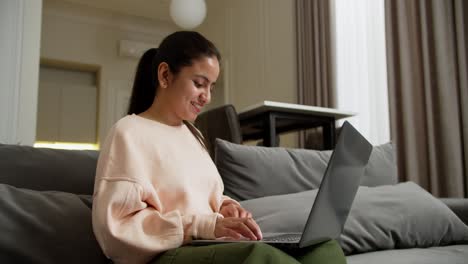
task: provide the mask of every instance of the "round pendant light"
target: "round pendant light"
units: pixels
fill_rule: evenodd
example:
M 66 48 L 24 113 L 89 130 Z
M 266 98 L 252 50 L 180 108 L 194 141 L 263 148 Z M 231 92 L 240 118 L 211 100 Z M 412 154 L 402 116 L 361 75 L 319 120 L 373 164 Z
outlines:
M 206 4 L 204 0 L 171 0 L 170 9 L 170 15 L 173 21 L 180 27 L 187 30 L 195 28 L 201 24 L 205 18 L 206 14 Z

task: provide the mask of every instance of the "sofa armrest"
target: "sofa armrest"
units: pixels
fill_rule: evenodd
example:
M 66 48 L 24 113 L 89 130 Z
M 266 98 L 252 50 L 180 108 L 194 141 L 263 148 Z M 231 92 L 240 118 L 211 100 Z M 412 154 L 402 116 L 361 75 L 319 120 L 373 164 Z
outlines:
M 440 200 L 446 204 L 464 223 L 468 225 L 468 199 L 466 198 L 440 198 Z

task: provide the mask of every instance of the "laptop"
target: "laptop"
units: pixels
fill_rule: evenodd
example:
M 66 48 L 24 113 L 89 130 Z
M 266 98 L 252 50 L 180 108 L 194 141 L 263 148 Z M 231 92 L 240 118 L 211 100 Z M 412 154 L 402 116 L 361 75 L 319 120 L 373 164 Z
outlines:
M 208 240 L 192 240 L 191 245 L 204 245 L 224 243 L 243 242 L 253 243 L 260 242 L 266 243 L 276 247 L 292 249 L 298 248 L 302 248 L 313 245 L 333 239 L 338 239 L 342 232 L 366 166 L 372 150 L 372 146 L 347 120 L 342 127 L 334 150 L 329 161 L 316 196 L 312 203 L 310 212 L 304 228 L 301 233 L 265 233 L 262 240 L 255 241 L 247 240 L 224 240 L 220 239 Z

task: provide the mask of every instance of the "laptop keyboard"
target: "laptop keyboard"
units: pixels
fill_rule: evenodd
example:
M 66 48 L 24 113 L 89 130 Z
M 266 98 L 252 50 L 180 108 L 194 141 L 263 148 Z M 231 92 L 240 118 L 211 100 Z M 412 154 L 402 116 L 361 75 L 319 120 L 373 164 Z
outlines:
M 302 235 L 294 234 L 283 234 L 281 235 L 269 237 L 264 237 L 262 240 L 265 242 L 297 242 L 300 240 L 301 236 Z

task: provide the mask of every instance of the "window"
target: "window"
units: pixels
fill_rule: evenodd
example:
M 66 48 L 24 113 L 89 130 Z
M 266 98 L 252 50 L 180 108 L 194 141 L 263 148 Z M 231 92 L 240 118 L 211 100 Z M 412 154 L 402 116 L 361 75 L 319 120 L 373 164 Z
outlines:
M 334 4 L 336 56 L 336 69 L 337 103 L 338 108 L 358 112 L 357 116 L 348 120 L 354 125 L 374 144 L 381 144 L 389 141 L 390 137 L 386 65 L 385 34 L 384 0 L 335 0 Z

